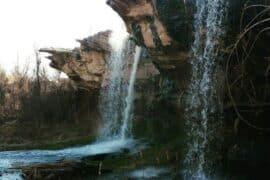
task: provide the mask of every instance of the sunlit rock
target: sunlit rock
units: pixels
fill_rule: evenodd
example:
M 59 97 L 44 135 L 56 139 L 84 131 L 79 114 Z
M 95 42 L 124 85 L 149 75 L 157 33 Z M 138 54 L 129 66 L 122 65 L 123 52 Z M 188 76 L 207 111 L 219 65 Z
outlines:
M 104 31 L 106 32 L 101 32 L 95 35 L 78 41 L 81 45 L 79 48 L 71 49 L 48 48 L 44 48 L 40 49 L 40 52 L 44 52 L 52 54 L 46 58 L 51 60 L 50 66 L 60 71 L 65 73 L 71 80 L 75 88 L 84 89 L 88 90 L 99 89 L 101 85 L 106 69 L 106 58 L 110 52 L 110 46 L 108 42 L 109 37 L 111 33 L 110 31 Z

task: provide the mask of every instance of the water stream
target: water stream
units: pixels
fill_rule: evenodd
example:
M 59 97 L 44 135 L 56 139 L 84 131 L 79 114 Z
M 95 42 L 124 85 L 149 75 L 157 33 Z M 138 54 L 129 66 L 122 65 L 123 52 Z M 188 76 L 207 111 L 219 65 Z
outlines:
M 126 49 L 128 42 L 127 40 L 128 36 L 124 28 L 118 32 L 114 32 L 111 36 L 109 41 L 112 48 L 110 58 L 108 58 L 108 77 L 107 82 L 105 86 L 101 91 L 100 113 L 103 125 L 101 131 L 99 140 L 102 141 L 110 139 L 115 139 L 119 138 L 120 130 L 120 126 L 121 114 L 123 107 L 124 98 L 123 93 L 124 95 L 124 89 L 125 85 L 123 81 L 123 71 L 125 55 Z
M 123 140 L 130 136 L 131 136 L 131 127 L 132 121 L 131 123 L 132 116 L 132 112 L 134 97 L 134 88 L 136 77 L 137 70 L 139 61 L 140 59 L 141 51 L 141 47 L 137 46 L 136 46 L 134 58 L 134 61 L 132 67 L 129 83 L 128 88 L 128 92 L 127 96 L 125 100 L 125 107 L 123 115 L 123 119 L 121 129 L 121 139 Z
M 52 151 L 44 150 L 14 151 L 0 152 L 0 179 L 22 179 L 20 176 L 21 172 L 19 170 L 9 169 L 18 166 L 24 166 L 42 163 L 51 163 L 64 160 L 68 160 L 79 159 L 83 157 L 100 154 L 117 152 L 123 149 L 134 149 L 136 142 L 130 138 L 131 132 L 130 130 L 134 95 L 134 87 L 139 59 L 140 59 L 141 49 L 142 48 L 136 47 L 133 63 L 129 80 L 127 92 L 126 91 L 127 97 L 123 96 L 123 86 L 124 82 L 123 72 L 125 56 L 124 52 L 126 51 L 127 38 L 128 36 L 126 32 L 121 31 L 113 34 L 110 39 L 110 42 L 113 48 L 109 62 L 110 76 L 107 88 L 103 91 L 102 98 L 103 98 L 102 105 L 102 117 L 105 124 L 101 137 L 97 142 L 89 145 Z M 124 99 L 126 103 L 123 103 Z
M 124 76 L 124 68 L 127 67 L 127 60 L 129 52 L 134 52 L 133 46 L 132 46 L 130 41 L 127 41 L 127 36 L 122 34 L 121 36 L 116 36 L 112 37 L 110 42 L 113 49 L 108 63 L 110 68 L 109 75 L 108 86 L 103 89 L 102 92 L 101 104 L 100 106 L 103 125 L 99 141 L 102 141 L 112 139 L 120 139 L 124 141 L 132 136 L 131 133 L 131 124 L 132 112 L 134 96 L 134 86 L 136 78 L 137 69 L 141 53 L 141 47 L 136 47 L 135 49 L 134 60 L 132 65 L 128 83 L 126 83 L 126 79 Z
M 131 132 L 134 96 L 134 87 L 136 78 L 136 74 L 141 53 L 141 48 L 136 46 L 133 63 L 127 83 L 125 80 L 124 71 L 126 60 L 126 52 L 131 51 L 128 39 L 128 35 L 125 28 L 119 28 L 118 32 L 114 32 L 110 38 L 110 44 L 112 48 L 111 55 L 107 62 L 109 71 L 107 78 L 107 83 L 101 92 L 101 99 L 100 108 L 103 125 L 98 142 L 89 145 L 52 151 L 44 150 L 16 151 L 0 152 L 0 179 L 19 179 L 20 170 L 9 170 L 18 165 L 22 166 L 33 164 L 78 159 L 87 156 L 99 154 L 117 152 L 124 148 L 132 149 L 135 145 Z M 216 81 L 216 74 L 218 63 L 218 48 L 223 32 L 223 25 L 226 12 L 226 4 L 225 0 L 196 0 L 196 11 L 194 19 L 195 38 L 192 47 L 192 51 L 194 58 L 191 63 L 192 65 L 192 77 L 187 100 L 186 119 L 186 129 L 188 136 L 187 152 L 185 157 L 183 174 L 185 179 L 199 180 L 210 179 L 208 171 L 208 165 L 211 160 L 207 157 L 211 129 L 209 128 L 209 121 L 218 110 L 217 102 Z M 155 177 L 155 175 L 166 171 L 161 169 L 158 173 L 152 168 L 133 172 L 135 177 L 144 177 L 146 172 L 151 177 Z
M 134 144 L 134 140 L 127 140 L 124 142 L 120 140 L 116 140 L 114 141 L 100 142 L 78 147 L 69 148 L 60 150 L 40 150 L 12 151 L 0 152 L 0 158 L 1 156 L 0 165 L 0 180 L 6 179 L 10 180 L 11 179 L 23 179 L 19 177 L 20 173 L 21 173 L 19 169 L 9 169 L 19 166 L 25 166 L 34 164 L 47 163 L 51 163 L 64 160 L 74 160 L 79 159 L 83 157 L 107 153 L 112 153 L 117 152 L 123 148 L 132 148 Z
M 185 169 L 183 174 L 185 179 L 196 179 L 200 180 L 209 179 L 208 175 L 208 166 L 211 162 L 207 155 L 209 145 L 210 133 L 214 130 L 209 128 L 209 121 L 218 110 L 217 94 L 216 89 L 216 75 L 218 64 L 218 49 L 221 37 L 224 32 L 224 27 L 223 25 L 226 12 L 226 0 L 196 0 L 196 7 L 197 9 L 194 18 L 195 39 L 192 48 L 192 52 L 194 56 L 192 63 L 192 74 L 191 83 L 189 89 L 189 94 L 187 99 L 186 120 L 187 118 L 186 126 L 188 137 L 188 149 L 185 157 L 184 164 Z M 215 121 L 219 121 L 218 117 Z

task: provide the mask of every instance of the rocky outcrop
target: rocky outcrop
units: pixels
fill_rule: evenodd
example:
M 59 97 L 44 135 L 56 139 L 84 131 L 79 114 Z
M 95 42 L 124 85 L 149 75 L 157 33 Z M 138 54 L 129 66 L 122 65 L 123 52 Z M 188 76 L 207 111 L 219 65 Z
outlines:
M 110 31 L 104 31 L 106 32 L 101 32 L 95 35 L 78 41 L 81 44 L 79 48 L 71 49 L 48 48 L 44 48 L 40 49 L 40 52 L 45 52 L 51 54 L 47 58 L 51 60 L 50 66 L 60 71 L 65 73 L 70 79 L 75 88 L 81 89 L 92 90 L 96 90 L 100 88 L 106 69 L 106 59 L 110 52 L 111 47 L 110 46 L 108 40 L 111 33 Z
M 192 15 L 188 16 L 189 12 L 188 5 L 182 0 L 120 0 L 108 0 L 107 4 L 113 8 L 122 18 L 125 22 L 128 30 L 132 37 L 138 45 L 146 47 L 155 66 L 162 72 L 179 79 L 180 76 L 184 80 L 189 68 L 188 60 L 190 59 L 189 48 L 190 39 L 192 39 L 192 24 L 187 17 L 192 17 Z M 182 80 L 181 83 L 186 82 Z
M 179 38 L 175 37 L 175 34 L 181 33 L 177 27 L 179 25 L 177 22 L 181 13 L 181 8 L 176 2 L 172 1 L 165 3 L 161 1 L 147 0 L 138 0 L 134 1 L 124 0 L 108 0 L 107 2 L 114 10 L 118 12 L 125 22 L 128 30 L 133 36 L 138 45 L 145 46 L 148 50 L 154 61 L 158 67 L 162 70 L 168 70 L 175 69 L 178 63 L 181 63 L 189 58 L 189 54 L 186 50 L 187 50 L 186 43 Z M 174 30 L 168 29 L 169 23 L 174 19 Z M 178 5 L 172 9 L 171 7 L 169 12 L 166 7 L 175 5 L 174 4 Z M 175 14 L 174 9 L 179 9 Z M 186 35 L 191 33 L 187 31 Z M 181 18 L 182 22 L 185 19 Z M 172 19 L 165 19 L 170 18 Z

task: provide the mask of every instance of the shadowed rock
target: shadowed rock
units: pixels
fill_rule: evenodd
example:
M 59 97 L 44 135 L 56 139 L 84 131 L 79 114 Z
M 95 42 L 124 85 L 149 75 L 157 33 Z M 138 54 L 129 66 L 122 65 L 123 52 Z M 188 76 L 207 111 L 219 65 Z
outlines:
M 166 74 L 175 78 L 182 78 L 178 81 L 181 84 L 185 84 L 187 78 L 188 80 L 189 64 L 188 62 L 190 58 L 189 44 L 186 42 L 193 42 L 188 40 L 192 39 L 192 26 L 186 25 L 188 24 L 187 17 L 189 12 L 183 0 L 167 0 L 163 1 L 159 0 L 107 0 L 107 4 L 110 6 L 121 16 L 125 23 L 129 32 L 136 43 L 140 46 L 146 47 L 151 58 L 154 64 L 159 70 L 161 73 Z
M 63 161 L 65 162 L 52 163 L 42 164 L 25 167 L 22 168 L 23 175 L 26 180 L 41 179 L 51 180 L 68 179 L 82 179 L 89 176 L 97 177 L 100 174 L 111 172 L 111 170 L 102 168 L 98 162 L 88 163 L 86 163 L 78 161 Z

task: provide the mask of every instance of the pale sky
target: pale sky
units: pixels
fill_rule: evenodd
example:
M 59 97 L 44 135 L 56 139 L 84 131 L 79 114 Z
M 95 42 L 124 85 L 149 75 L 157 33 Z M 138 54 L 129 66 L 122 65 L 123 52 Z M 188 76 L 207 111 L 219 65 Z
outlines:
M 112 29 L 113 30 L 117 28 L 122 22 L 121 18 L 106 4 L 106 0 L 0 0 L 0 66 L 10 72 L 14 67 L 14 66 L 19 58 L 19 64 L 24 64 L 28 60 L 33 62 L 33 55 L 34 47 L 55 47 L 72 48 L 79 45 L 75 40 L 83 38 L 102 30 Z M 49 60 L 42 59 L 43 66 L 48 66 Z

